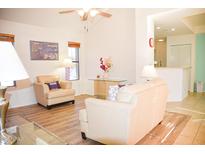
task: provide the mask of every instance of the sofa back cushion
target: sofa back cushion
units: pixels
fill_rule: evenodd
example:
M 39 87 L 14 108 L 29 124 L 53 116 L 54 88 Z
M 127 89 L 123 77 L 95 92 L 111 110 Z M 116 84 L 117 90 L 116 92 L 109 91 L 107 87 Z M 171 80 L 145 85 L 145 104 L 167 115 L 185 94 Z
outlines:
M 37 82 L 44 83 L 49 83 L 57 81 L 59 81 L 59 76 L 55 75 L 40 75 L 42 76 L 37 76 Z
M 119 89 L 119 91 L 117 95 L 117 101 L 122 102 L 133 103 L 137 101 L 137 96 L 141 94 L 139 93 L 142 93 L 147 90 L 151 89 L 155 89 L 155 87 L 157 87 L 163 84 L 165 84 L 163 80 L 159 79 L 155 79 L 155 80 L 150 81 L 138 84 L 131 85 L 125 86 Z
M 117 96 L 117 100 L 118 102 L 122 102 L 129 103 L 134 93 L 133 93 L 129 91 L 125 91 L 120 88 L 120 90 L 118 92 Z
M 120 88 L 117 96 L 117 101 L 121 102 L 125 102 L 130 103 L 134 101 L 131 101 L 134 95 L 136 95 L 138 92 L 143 90 L 147 88 L 147 85 L 143 83 L 139 84 L 136 84 L 124 86 L 125 87 Z

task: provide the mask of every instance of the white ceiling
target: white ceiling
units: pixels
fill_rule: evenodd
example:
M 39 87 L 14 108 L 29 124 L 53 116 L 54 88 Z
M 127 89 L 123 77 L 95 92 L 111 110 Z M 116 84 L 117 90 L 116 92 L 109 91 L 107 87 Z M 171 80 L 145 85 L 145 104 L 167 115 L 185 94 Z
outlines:
M 203 13 L 199 14 L 190 16 L 184 18 L 183 21 L 194 33 L 204 33 L 205 31 L 205 13 Z
M 64 9 L 42 8 L 31 8 L 27 9 L 21 8 L 15 8 L 9 9 L 7 8 L 3 9 L 4 8 L 0 9 L 0 19 L 2 19 L 27 24 L 45 27 L 56 28 L 63 28 L 68 29 L 66 28 L 73 29 L 82 30 L 85 24 L 85 22 L 81 21 L 78 14 L 74 12 L 75 13 L 65 14 L 59 14 L 58 12 L 63 10 L 67 10 L 68 9 Z M 200 13 L 204 13 L 205 9 L 201 9 L 197 8 L 198 9 L 168 9 L 167 13 L 162 13 L 154 15 L 153 16 L 155 24 L 155 26 L 159 26 L 161 27 L 160 31 L 155 29 L 155 37 L 165 37 L 169 35 L 174 35 L 189 34 L 193 33 L 190 27 L 188 28 L 182 21 L 182 19 L 188 16 L 192 16 Z M 96 17 L 90 22 L 94 24 L 103 17 Z M 173 32 L 169 29 L 173 28 L 177 29 Z M 112 9 L 108 11 L 112 13 L 115 9 Z M 204 19 L 203 21 L 197 20 L 198 23 L 199 21 L 204 24 Z M 190 21 L 193 20 L 194 22 L 194 19 L 190 19 Z M 204 17 L 203 15 L 202 18 Z
M 195 9 L 174 9 L 170 11 L 166 12 L 168 13 L 163 13 L 156 15 L 153 16 L 155 25 L 155 34 L 155 38 L 161 38 L 169 36 L 178 35 L 188 34 L 192 34 L 193 32 L 191 29 L 184 24 L 183 19 L 184 18 L 188 16 L 190 16 L 195 15 L 200 13 L 205 12 L 205 9 L 202 9 L 199 8 Z M 175 28 L 175 32 L 171 31 L 171 28 Z M 160 26 L 160 28 L 158 31 L 156 28 L 158 26 Z
M 75 12 L 74 12 L 67 14 L 59 14 L 60 11 L 70 10 L 76 8 L 62 8 L 58 9 L 54 8 L 0 8 L 0 19 L 12 21 L 26 24 L 44 27 L 55 28 L 69 29 L 73 29 L 77 31 L 85 31 L 85 26 L 89 26 L 94 25 L 99 21 L 103 19 L 105 20 L 108 18 L 104 18 L 100 16 L 97 16 L 93 18 L 91 18 L 87 21 L 82 21 L 80 20 L 80 16 Z M 100 10 L 106 11 L 112 14 L 113 9 L 102 9 Z
M 67 9 L 60 9 L 42 8 L 44 9 L 38 8 L 32 8 L 26 9 L 18 8 L 6 9 L 8 8 L 4 9 L 0 9 L 0 19 L 2 19 L 27 24 L 45 27 L 56 28 L 66 28 L 70 27 L 75 28 L 82 28 L 82 22 L 80 19 L 78 14 L 77 13 L 67 14 L 60 14 L 57 12 Z

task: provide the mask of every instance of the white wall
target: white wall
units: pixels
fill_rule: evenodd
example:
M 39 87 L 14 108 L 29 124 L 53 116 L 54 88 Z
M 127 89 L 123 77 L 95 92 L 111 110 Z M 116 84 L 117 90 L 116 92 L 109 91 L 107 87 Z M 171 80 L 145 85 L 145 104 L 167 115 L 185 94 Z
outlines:
M 189 44 L 191 44 L 192 48 L 191 49 L 191 76 L 190 91 L 193 91 L 194 82 L 195 78 L 194 73 L 195 75 L 195 36 L 194 34 L 190 34 L 188 35 L 184 35 L 172 36 L 168 36 L 167 39 L 167 57 L 168 55 L 171 50 L 171 45 Z
M 101 62 L 99 61 L 100 57 L 111 57 L 113 62 L 113 67 L 108 75 L 112 78 L 120 78 L 125 79 L 132 83 L 136 81 L 136 65 L 135 34 L 135 9 L 112 9 L 111 11 L 112 17 L 108 19 L 104 18 L 100 20 L 94 25 L 90 27 L 88 33 L 85 34 L 86 56 L 85 54 L 86 74 L 86 79 L 95 78 L 97 74 L 102 75 L 102 71 L 99 67 Z M 87 88 L 86 91 L 91 94 L 93 93 L 92 81 L 88 81 L 86 85 Z
M 171 49 L 172 50 L 167 53 L 167 67 L 186 67 L 191 66 L 191 53 L 192 45 L 190 44 L 182 44 L 180 45 L 171 45 L 170 47 Z
M 154 25 L 151 17 L 148 18 L 149 12 L 149 11 L 141 9 L 136 9 L 136 14 L 135 12 L 136 18 L 136 80 L 137 82 L 141 80 L 141 74 L 142 70 L 145 65 L 153 64 L 154 58 L 154 48 L 150 48 L 149 45 L 149 38 L 154 38 Z
M 84 77 L 84 69 L 85 71 L 84 64 L 84 50 L 83 33 L 81 33 L 79 29 L 73 28 L 75 29 L 70 29 L 69 27 L 66 29 L 57 29 L 51 28 L 45 27 L 47 28 L 35 26 L 20 23 L 3 20 L 0 20 L 0 32 L 3 33 L 10 33 L 15 35 L 15 47 L 19 56 L 23 63 L 29 75 L 32 82 L 34 81 L 36 76 L 38 75 L 45 74 L 59 74 L 63 79 L 64 77 L 64 69 L 60 67 L 62 60 L 67 57 L 67 53 L 68 49 L 67 44 L 68 41 L 76 41 L 81 43 L 80 54 L 81 66 L 80 71 L 81 80 L 79 81 L 73 81 L 73 87 L 76 91 L 77 96 L 78 95 L 82 93 L 83 93 L 82 86 L 81 87 Z M 55 42 L 59 43 L 59 60 L 55 61 L 44 61 L 30 60 L 30 46 L 29 41 L 31 40 L 51 42 Z

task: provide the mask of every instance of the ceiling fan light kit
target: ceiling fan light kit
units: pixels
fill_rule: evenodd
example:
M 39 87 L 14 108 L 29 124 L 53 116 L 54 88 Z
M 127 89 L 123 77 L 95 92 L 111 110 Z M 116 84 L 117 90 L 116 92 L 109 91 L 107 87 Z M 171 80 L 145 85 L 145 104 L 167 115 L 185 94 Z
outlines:
M 90 12 L 90 16 L 93 17 L 94 17 L 100 12 L 96 10 L 91 10 Z
M 85 13 L 84 10 L 79 10 L 77 11 L 81 18 L 82 17 L 83 17 Z
M 86 21 L 89 17 L 96 17 L 94 16 L 98 15 L 108 18 L 112 16 L 112 15 L 106 12 L 99 10 L 101 9 L 89 8 L 85 8 L 81 9 L 77 9 L 62 11 L 58 13 L 63 14 L 75 12 L 77 12 L 80 17 L 82 21 Z

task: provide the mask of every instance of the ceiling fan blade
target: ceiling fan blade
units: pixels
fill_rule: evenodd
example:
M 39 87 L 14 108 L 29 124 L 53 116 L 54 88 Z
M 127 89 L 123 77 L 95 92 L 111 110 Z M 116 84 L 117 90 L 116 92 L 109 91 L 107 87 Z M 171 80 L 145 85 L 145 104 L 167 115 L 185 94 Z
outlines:
M 62 14 L 75 12 L 77 10 L 68 10 L 64 11 L 61 11 L 58 13 Z
M 106 12 L 101 11 L 100 10 L 98 14 L 104 17 L 107 17 L 108 18 L 112 16 L 111 14 Z

